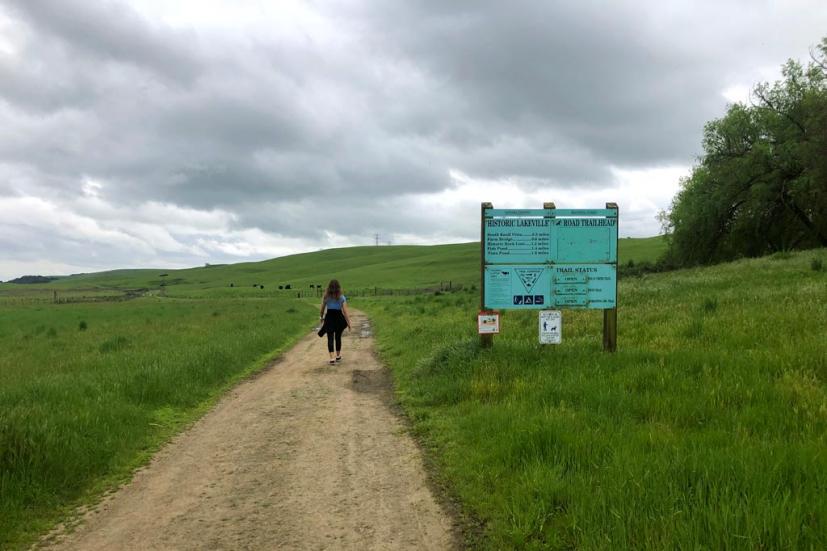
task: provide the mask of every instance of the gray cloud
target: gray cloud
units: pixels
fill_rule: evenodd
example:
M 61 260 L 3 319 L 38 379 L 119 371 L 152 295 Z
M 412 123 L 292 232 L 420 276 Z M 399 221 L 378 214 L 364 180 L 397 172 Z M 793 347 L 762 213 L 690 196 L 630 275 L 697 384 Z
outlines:
M 685 162 L 687 155 L 698 150 L 698 134 L 705 120 L 720 113 L 722 78 L 734 55 L 719 41 L 713 49 L 701 44 L 688 52 L 674 36 L 693 32 L 691 24 L 682 28 L 659 28 L 651 21 L 660 9 L 657 5 L 641 6 L 641 2 L 498 2 L 474 3 L 474 10 L 462 3 L 425 2 L 405 4 L 404 13 L 378 12 L 375 27 L 388 29 L 378 40 L 396 45 L 397 56 L 412 57 L 467 100 L 463 114 L 496 135 L 516 136 L 532 139 L 546 135 L 587 150 L 601 163 L 646 165 L 655 162 Z M 695 11 L 696 25 L 703 25 L 706 17 L 714 20 L 713 10 L 696 8 L 696 3 L 685 3 L 683 12 Z M 402 28 L 382 26 L 380 22 L 391 18 L 410 22 Z M 539 176 L 550 167 L 540 162 L 531 176 Z M 437 134 L 441 121 L 435 121 L 431 131 Z
M 46 207 L 34 211 L 29 226 L 0 221 L 2 253 L 19 263 L 52 254 L 72 265 L 114 266 L 135 257 L 117 253 L 125 246 L 148 247 L 140 262 L 199 263 L 205 258 L 259 257 L 334 244 L 354 243 L 374 232 L 412 236 L 424 242 L 475 237 L 474 207 L 489 185 L 512 186 L 505 199 L 519 203 L 538 194 L 572 197 L 578 193 L 621 193 L 615 169 L 643 170 L 670 165 L 688 166 L 698 153 L 703 122 L 723 113 L 725 87 L 751 84 L 789 56 L 802 57 L 827 25 L 827 11 L 819 0 L 794 0 L 782 11 L 772 3 L 732 0 L 725 2 L 418 2 L 308 3 L 305 17 L 281 11 L 260 20 L 206 26 L 157 15 L 158 3 L 25 0 L 0 1 L 0 24 L 7 20 L 0 46 L 0 208 L 35 208 L 17 198 L 38 198 L 83 219 L 50 226 Z M 169 230 L 169 213 L 131 220 L 146 205 L 168 205 L 176 214 L 202 212 L 214 226 Z M 88 235 L 63 235 L 49 251 L 23 253 L 15 244 L 23 235 L 46 241 L 50 234 L 77 227 L 98 226 Z M 647 208 L 636 212 L 635 227 L 653 233 L 658 229 Z M 429 206 L 427 213 L 409 211 L 403 206 L 418 196 Z M 225 7 L 228 18 L 247 7 L 229 1 Z M 468 224 L 439 220 L 461 211 Z M 481 183 L 476 187 L 457 181 L 452 172 Z
M 177 31 L 149 23 L 128 6 L 118 2 L 90 2 L 82 0 L 63 0 L 56 2 L 49 0 L 6 0 L 13 13 L 39 31 L 38 36 L 48 36 L 59 40 L 79 56 L 86 56 L 99 63 L 113 62 L 131 64 L 175 82 L 185 84 L 193 81 L 201 71 L 202 60 L 197 50 L 198 35 Z

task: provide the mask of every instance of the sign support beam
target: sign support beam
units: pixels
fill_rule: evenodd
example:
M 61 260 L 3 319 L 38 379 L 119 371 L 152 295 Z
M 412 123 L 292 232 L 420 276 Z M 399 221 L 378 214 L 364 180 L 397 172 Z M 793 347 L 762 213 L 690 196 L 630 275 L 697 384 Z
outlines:
M 489 202 L 481 202 L 480 247 L 480 311 L 488 310 L 485 303 L 485 259 L 486 243 L 485 220 L 485 214 L 487 209 L 492 209 L 493 205 Z M 480 334 L 480 344 L 481 348 L 489 348 L 493 346 L 493 334 Z
M 617 292 L 615 287 L 615 299 L 613 308 L 603 309 L 603 349 L 607 352 L 616 352 L 617 348 Z M 618 205 L 610 202 L 606 204 L 606 209 L 613 209 L 619 226 Z M 617 269 L 617 263 L 614 268 Z

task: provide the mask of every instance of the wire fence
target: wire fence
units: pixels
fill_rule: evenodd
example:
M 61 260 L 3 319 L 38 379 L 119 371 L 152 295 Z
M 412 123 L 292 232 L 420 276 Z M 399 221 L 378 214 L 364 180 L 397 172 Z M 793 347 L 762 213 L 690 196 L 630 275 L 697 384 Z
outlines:
M 454 292 L 463 290 L 465 286 L 461 283 L 455 283 L 451 281 L 445 281 L 433 286 L 427 287 L 403 288 L 384 288 L 376 286 L 372 287 L 350 288 L 345 290 L 345 295 L 350 298 L 365 297 L 390 296 L 406 296 L 428 294 L 432 294 L 438 292 Z M 312 287 L 314 288 L 292 290 L 296 298 L 321 298 L 325 290 L 320 287 Z
M 0 293 L 0 304 L 9 305 L 98 303 L 105 302 L 122 302 L 146 296 L 167 297 L 167 287 L 163 286 L 157 289 L 141 288 L 137 289 L 77 290 L 32 289 L 10 293 Z M 345 293 L 349 298 L 366 297 L 423 295 L 438 293 L 463 291 L 468 286 L 450 281 L 445 281 L 433 286 L 405 288 L 363 287 L 346 289 Z M 301 299 L 323 297 L 324 289 L 320 285 L 306 288 L 275 289 L 275 297 L 290 297 Z M 205 298 L 197 293 L 190 296 L 186 293 L 176 294 L 171 298 Z M 262 289 L 261 298 L 272 297 L 272 291 L 265 294 L 263 286 L 255 286 Z M 247 295 L 238 298 L 253 298 Z
M 0 303 L 8 306 L 15 305 L 44 304 L 66 304 L 112 302 L 121 302 L 145 296 L 151 290 L 142 288 L 143 289 L 131 289 L 98 291 L 94 290 L 88 291 L 71 290 L 59 291 L 52 289 L 36 289 L 0 294 Z

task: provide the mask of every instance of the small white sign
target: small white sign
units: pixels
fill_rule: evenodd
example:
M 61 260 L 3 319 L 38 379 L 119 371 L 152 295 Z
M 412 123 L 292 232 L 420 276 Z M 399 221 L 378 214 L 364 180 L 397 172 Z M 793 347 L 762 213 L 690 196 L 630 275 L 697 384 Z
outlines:
M 560 344 L 562 339 L 562 318 L 561 311 L 557 310 L 543 310 L 539 312 L 539 340 L 540 344 Z
M 499 313 L 483 312 L 478 313 L 478 330 L 479 334 L 499 334 Z

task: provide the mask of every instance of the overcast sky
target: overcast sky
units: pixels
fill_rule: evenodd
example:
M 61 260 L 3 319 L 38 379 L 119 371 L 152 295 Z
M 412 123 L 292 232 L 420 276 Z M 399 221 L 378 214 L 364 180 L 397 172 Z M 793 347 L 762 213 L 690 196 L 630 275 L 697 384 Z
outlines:
M 427 244 L 478 240 L 479 202 L 490 201 L 497 207 L 537 208 L 551 199 L 560 207 L 596 207 L 613 200 L 621 206 L 621 236 L 657 235 L 656 212 L 667 206 L 699 152 L 703 123 L 723 114 L 728 102 L 747 100 L 753 83 L 778 78 L 780 64 L 790 57 L 803 60 L 827 32 L 826 0 L 514 1 L 434 1 L 56 0 L 0 0 L 0 281 L 25 274 L 75 273 L 121 267 L 182 267 L 261 259 L 323 248 L 373 243 L 375 233 L 395 244 Z

